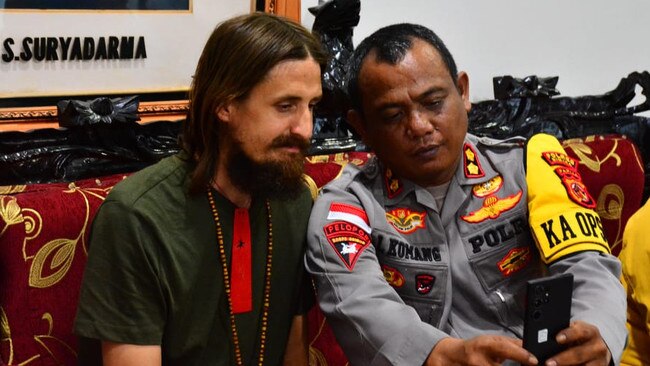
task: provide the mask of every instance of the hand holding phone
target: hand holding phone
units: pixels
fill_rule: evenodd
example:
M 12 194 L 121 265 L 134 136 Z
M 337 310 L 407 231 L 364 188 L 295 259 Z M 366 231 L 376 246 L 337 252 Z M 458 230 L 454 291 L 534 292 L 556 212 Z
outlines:
M 570 326 L 571 308 L 573 285 L 573 274 L 567 273 L 554 276 L 531 280 L 527 284 L 526 308 L 525 313 L 523 346 L 537 357 L 540 364 L 567 347 L 559 344 L 554 340 L 558 332 Z

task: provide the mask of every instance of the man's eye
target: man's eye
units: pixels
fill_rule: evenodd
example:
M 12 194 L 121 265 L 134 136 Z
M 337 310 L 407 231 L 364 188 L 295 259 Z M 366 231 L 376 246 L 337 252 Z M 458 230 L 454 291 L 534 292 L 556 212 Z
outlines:
M 282 112 L 287 112 L 292 110 L 293 108 L 293 104 L 285 103 L 287 104 L 281 104 L 277 105 L 278 110 Z
M 431 100 L 433 101 L 428 101 L 424 103 L 425 108 L 429 109 L 430 110 L 434 110 L 438 108 L 442 105 L 442 100 Z
M 397 111 L 399 112 L 387 113 L 385 113 L 383 117 L 383 119 L 385 122 L 392 123 L 397 122 L 402 118 L 403 114 L 401 111 Z

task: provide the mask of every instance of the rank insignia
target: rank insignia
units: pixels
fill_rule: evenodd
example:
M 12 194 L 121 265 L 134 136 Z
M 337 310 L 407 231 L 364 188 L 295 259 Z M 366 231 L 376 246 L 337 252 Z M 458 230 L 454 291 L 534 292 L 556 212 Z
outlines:
M 522 196 L 522 191 L 517 192 L 519 193 L 500 199 L 494 195 L 489 196 L 484 199 L 483 206 L 479 209 L 466 215 L 460 217 L 465 221 L 471 223 L 478 223 L 490 219 L 497 219 L 502 213 L 511 209 L 519 202 Z
M 414 212 L 407 208 L 398 208 L 385 213 L 387 220 L 395 229 L 401 233 L 408 234 L 413 232 L 418 229 L 425 227 L 425 212 Z
M 531 258 L 530 248 L 526 247 L 519 247 L 511 250 L 497 263 L 497 267 L 502 274 L 507 277 L 520 270 L 526 266 L 530 262 Z
M 402 274 L 394 268 L 390 267 L 386 265 L 382 264 L 381 266 L 383 273 L 385 279 L 392 287 L 399 288 L 403 286 L 405 282 L 405 280 Z
M 502 187 L 503 183 L 503 178 L 498 175 L 493 178 L 483 183 L 478 184 L 473 186 L 472 191 L 475 196 L 481 198 L 486 197 L 495 193 Z
M 484 176 L 485 174 L 478 159 L 478 155 L 474 149 L 469 143 L 465 143 L 463 149 L 464 173 L 467 178 L 479 178 Z
M 419 294 L 424 295 L 430 293 L 432 289 L 435 282 L 435 276 L 428 274 L 417 274 L 416 277 L 416 290 Z
M 389 199 L 397 196 L 402 190 L 402 185 L 399 179 L 395 177 L 391 170 L 387 168 L 385 172 L 384 178 L 387 191 L 387 195 Z
M 324 227 L 324 231 L 328 241 L 344 264 L 351 272 L 354 268 L 356 262 L 361 254 L 370 244 L 370 238 L 368 233 L 362 228 L 349 222 L 343 221 L 339 221 L 329 224 Z

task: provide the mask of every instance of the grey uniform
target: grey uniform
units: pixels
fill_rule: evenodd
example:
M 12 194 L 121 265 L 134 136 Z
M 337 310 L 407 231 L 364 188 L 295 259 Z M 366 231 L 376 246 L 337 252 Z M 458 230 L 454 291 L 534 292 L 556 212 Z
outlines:
M 572 319 L 586 321 L 598 327 L 615 360 L 619 359 L 626 339 L 625 320 L 625 295 L 619 282 L 620 266 L 618 259 L 608 254 L 586 251 L 557 260 L 545 269 L 528 225 L 527 190 L 523 140 L 501 142 L 467 135 L 464 154 L 440 210 L 429 190 L 394 176 L 374 157 L 362 169 L 349 164 L 339 178 L 326 186 L 314 206 L 309 223 L 306 267 L 315 278 L 320 306 L 351 363 L 355 365 L 421 365 L 438 341 L 449 336 L 466 339 L 483 334 L 498 334 L 522 338 L 523 332 L 523 300 L 526 280 L 539 276 L 546 270 L 551 273 L 571 272 L 575 279 Z

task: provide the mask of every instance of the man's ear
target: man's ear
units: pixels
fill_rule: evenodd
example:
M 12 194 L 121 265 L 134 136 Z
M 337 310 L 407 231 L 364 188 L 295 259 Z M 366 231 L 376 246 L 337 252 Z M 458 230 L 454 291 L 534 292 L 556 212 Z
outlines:
M 469 112 L 471 108 L 471 105 L 469 93 L 469 78 L 467 73 L 463 71 L 458 73 L 457 82 L 456 81 L 458 91 L 461 95 L 466 111 Z
M 367 147 L 371 147 L 370 142 L 367 137 L 367 133 L 365 121 L 361 113 L 354 109 L 350 109 L 347 113 L 347 119 L 348 121 L 354 129 L 360 136 Z
M 350 109 L 347 113 L 347 119 L 358 134 L 363 138 L 364 138 L 366 134 L 365 125 L 362 117 L 359 112 L 353 109 Z
M 231 102 L 226 102 L 224 103 L 223 103 L 217 107 L 215 113 L 218 119 L 223 122 L 227 123 L 231 121 L 232 117 L 232 113 L 234 109 L 233 103 Z

